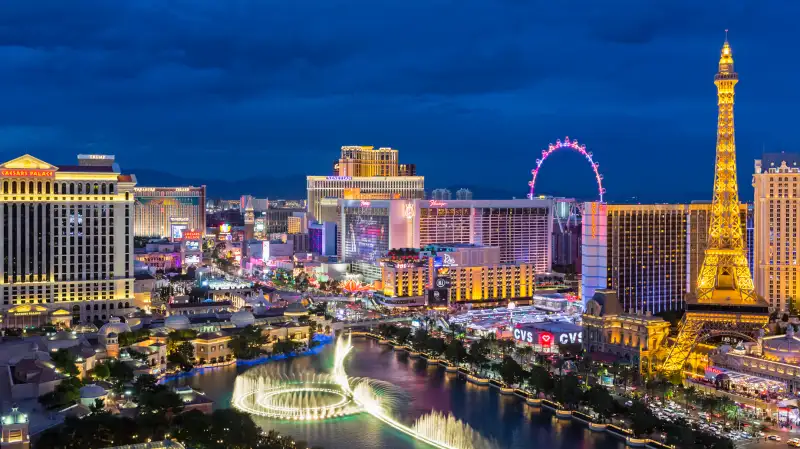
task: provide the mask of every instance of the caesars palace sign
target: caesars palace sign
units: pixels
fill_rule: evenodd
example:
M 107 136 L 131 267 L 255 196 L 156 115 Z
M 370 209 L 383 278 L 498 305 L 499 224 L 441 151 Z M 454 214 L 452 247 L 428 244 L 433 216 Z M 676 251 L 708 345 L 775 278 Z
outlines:
M 531 331 L 515 328 L 513 332 L 514 339 L 521 342 L 534 343 L 534 336 L 538 336 L 536 343 L 542 346 L 552 346 L 554 342 L 559 344 L 582 343 L 582 332 L 567 332 L 556 335 L 552 333 L 544 331 L 538 332 L 535 334 Z

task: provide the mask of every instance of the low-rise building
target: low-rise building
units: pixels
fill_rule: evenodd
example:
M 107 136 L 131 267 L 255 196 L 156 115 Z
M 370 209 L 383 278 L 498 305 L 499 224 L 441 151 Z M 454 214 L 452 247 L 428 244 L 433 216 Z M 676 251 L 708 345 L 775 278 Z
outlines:
M 725 368 L 736 372 L 769 380 L 783 382 L 787 391 L 795 394 L 800 392 L 800 338 L 798 338 L 792 325 L 788 325 L 785 335 L 768 336 L 760 335 L 756 342 L 741 342 L 734 346 L 724 345 L 712 352 L 709 357 L 713 367 Z
M 230 346 L 231 336 L 215 327 L 210 327 L 201 331 L 191 342 L 194 348 L 195 357 L 201 364 L 208 363 L 215 363 L 230 360 L 233 356 L 233 352 Z
M 666 346 L 670 323 L 659 317 L 653 316 L 650 312 L 642 313 L 629 313 L 624 311 L 618 299 L 616 291 L 602 289 L 596 291 L 594 295 L 587 303 L 583 318 L 584 333 L 583 345 L 590 352 L 612 354 L 621 360 L 638 367 L 642 374 L 652 374 L 667 355 Z

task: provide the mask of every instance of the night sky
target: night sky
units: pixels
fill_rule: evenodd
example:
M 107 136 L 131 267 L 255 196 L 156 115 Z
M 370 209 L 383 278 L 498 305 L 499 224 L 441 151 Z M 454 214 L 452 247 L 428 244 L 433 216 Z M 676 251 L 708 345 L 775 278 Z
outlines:
M 416 163 L 429 188 L 458 185 L 487 186 L 524 195 L 536 159 L 547 144 L 567 135 L 585 143 L 600 164 L 610 201 L 633 196 L 667 202 L 711 197 L 716 118 L 716 92 L 712 82 L 727 27 L 738 73 L 736 125 L 742 199 L 751 199 L 753 160 L 763 151 L 798 150 L 794 130 L 799 99 L 796 19 L 800 16 L 800 3 L 786 0 L 752 1 L 651 0 L 647 1 L 409 0 L 5 0 L 0 5 L 0 149 L 6 160 L 27 152 L 53 163 L 72 163 L 75 153 L 114 153 L 126 172 L 146 167 L 192 177 L 243 178 L 258 175 L 328 174 L 342 144 L 398 147 L 402 162 Z M 578 154 L 555 154 L 541 170 L 539 192 L 592 197 L 594 190 L 591 170 Z

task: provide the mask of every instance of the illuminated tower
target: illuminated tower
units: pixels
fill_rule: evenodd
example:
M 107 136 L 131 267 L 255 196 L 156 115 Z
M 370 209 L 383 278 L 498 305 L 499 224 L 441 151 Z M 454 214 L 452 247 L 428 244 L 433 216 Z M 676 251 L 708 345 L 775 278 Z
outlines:
M 662 371 L 668 373 L 680 372 L 691 351 L 698 342 L 709 342 L 724 337 L 753 340 L 768 321 L 768 305 L 756 295 L 744 247 L 740 218 L 736 168 L 733 113 L 734 99 L 734 87 L 738 81 L 738 76 L 734 70 L 731 48 L 726 38 L 722 48 L 719 64 L 719 71 L 714 78 L 718 93 L 718 122 L 714 189 L 705 257 L 698 276 L 696 296 L 687 296 L 685 313 L 676 341 L 662 367 Z
M 254 238 L 255 217 L 254 213 L 254 209 L 252 203 L 252 197 L 248 196 L 248 198 L 245 207 L 244 219 L 245 235 L 245 240 L 250 240 Z

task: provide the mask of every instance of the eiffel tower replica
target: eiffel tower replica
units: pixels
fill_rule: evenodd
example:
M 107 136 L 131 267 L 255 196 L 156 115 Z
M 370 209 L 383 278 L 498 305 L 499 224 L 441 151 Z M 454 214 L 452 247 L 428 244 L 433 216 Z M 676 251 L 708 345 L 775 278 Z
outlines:
M 689 295 L 686 299 L 686 310 L 679 328 L 679 333 L 660 371 L 667 374 L 679 372 L 697 344 L 720 336 L 731 336 L 742 339 L 754 340 L 760 331 L 767 325 L 769 318 L 768 304 L 756 295 L 744 247 L 740 220 L 736 165 L 733 112 L 734 106 L 734 87 L 738 80 L 726 31 L 726 39 L 722 47 L 718 71 L 714 81 L 718 94 L 718 122 L 714 188 L 707 247 L 704 260 L 698 275 L 696 296 Z

